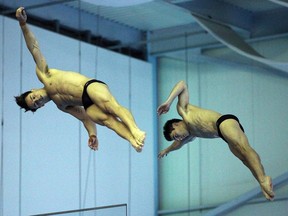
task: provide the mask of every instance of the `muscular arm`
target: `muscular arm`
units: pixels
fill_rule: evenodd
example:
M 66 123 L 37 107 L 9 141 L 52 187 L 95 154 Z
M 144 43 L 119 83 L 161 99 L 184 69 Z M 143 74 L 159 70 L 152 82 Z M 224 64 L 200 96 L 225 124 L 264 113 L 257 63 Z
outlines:
M 48 67 L 46 61 L 46 60 L 42 54 L 37 40 L 34 34 L 30 30 L 27 24 L 26 25 L 27 17 L 26 13 L 23 7 L 19 7 L 16 12 L 16 16 L 18 20 L 24 37 L 27 47 L 31 54 L 36 64 L 36 72 L 39 79 L 42 83 L 43 75 L 49 76 L 48 75 Z
M 170 94 L 165 102 L 157 108 L 158 115 L 164 114 L 168 112 L 172 103 L 177 96 L 178 96 L 178 98 L 177 109 L 180 115 L 186 109 L 189 102 L 189 94 L 187 86 L 185 82 L 184 81 L 180 81 L 174 86 Z
M 181 147 L 189 142 L 191 142 L 197 137 L 188 136 L 190 137 L 186 137 L 184 140 L 180 141 L 175 140 L 169 147 L 161 151 L 158 155 L 158 159 L 163 158 L 163 157 L 168 155 L 168 153 L 172 152 L 170 151 L 174 151 L 180 149 Z

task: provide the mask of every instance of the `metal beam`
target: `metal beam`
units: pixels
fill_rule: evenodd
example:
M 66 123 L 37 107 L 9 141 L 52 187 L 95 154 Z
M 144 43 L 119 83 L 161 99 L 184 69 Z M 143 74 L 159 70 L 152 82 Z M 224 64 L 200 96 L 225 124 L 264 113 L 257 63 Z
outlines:
M 225 24 L 219 23 L 215 20 L 200 16 L 196 14 L 192 14 L 192 15 L 196 21 L 214 37 L 222 43 L 228 47 L 241 55 L 245 56 L 246 57 L 270 66 L 277 69 L 281 70 L 288 73 L 287 68 L 288 62 L 282 62 L 273 60 L 265 57 L 257 51 L 251 46 L 247 43 L 246 43 L 244 39 L 231 28 Z
M 189 1 L 177 3 L 176 5 L 185 9 L 191 12 L 192 13 L 200 14 L 203 16 L 213 18 L 213 19 L 219 21 L 217 22 L 222 22 L 228 25 L 236 27 L 250 32 L 250 31 L 253 27 L 255 28 L 256 27 L 251 25 L 254 24 L 253 19 L 253 15 L 250 11 L 240 7 L 236 7 L 229 3 L 219 0 L 192 0 L 194 1 Z
M 269 0 L 272 2 L 279 4 L 283 6 L 288 7 L 288 1 L 286 0 Z
M 194 212 L 205 211 L 213 209 L 217 207 L 216 205 L 201 205 L 201 206 L 184 209 L 166 210 L 160 210 L 157 212 L 159 216 L 162 215 L 174 215 L 177 213 L 189 213 Z M 267 201 L 263 199 L 255 199 L 257 200 L 253 200 L 245 204 L 246 205 L 253 205 L 258 204 L 267 203 Z M 288 196 L 281 196 L 283 197 L 278 197 L 273 200 L 273 203 L 277 202 L 288 201 Z
M 218 216 L 223 215 L 236 209 L 243 205 L 254 198 L 255 198 L 261 194 L 262 192 L 259 186 L 256 188 L 242 195 L 237 198 L 230 201 L 226 203 L 221 205 L 214 209 L 208 212 L 205 216 Z M 285 173 L 278 177 L 273 180 L 274 189 L 283 185 L 283 184 L 288 182 L 288 172 Z

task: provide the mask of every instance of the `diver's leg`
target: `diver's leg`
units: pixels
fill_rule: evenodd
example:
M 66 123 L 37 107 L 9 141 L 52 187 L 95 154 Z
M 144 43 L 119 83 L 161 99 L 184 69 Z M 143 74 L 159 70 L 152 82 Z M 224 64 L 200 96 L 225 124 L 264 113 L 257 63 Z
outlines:
M 109 113 L 114 116 L 120 119 L 127 127 L 139 145 L 144 145 L 144 141 L 146 136 L 145 132 L 141 131 L 137 126 L 133 117 L 130 111 L 124 107 L 119 104 L 110 92 L 107 86 L 102 84 L 97 84 L 93 83 L 88 86 L 87 90 L 90 97 L 94 104 L 103 110 L 103 112 Z
M 233 154 L 237 157 L 247 166 L 254 176 L 260 185 L 264 195 L 267 199 L 272 200 L 274 196 L 272 181 L 270 177 L 265 175 L 265 172 L 259 156 L 256 152 L 250 145 L 246 136 L 240 127 L 238 122 L 232 119 L 228 119 L 221 123 L 220 128 L 222 134 L 227 141 L 230 149 Z

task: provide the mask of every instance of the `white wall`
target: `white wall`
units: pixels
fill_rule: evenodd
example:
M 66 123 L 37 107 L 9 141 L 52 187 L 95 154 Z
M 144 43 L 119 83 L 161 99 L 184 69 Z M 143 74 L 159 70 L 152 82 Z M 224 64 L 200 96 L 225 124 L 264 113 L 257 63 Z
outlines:
M 50 68 L 77 71 L 90 77 L 94 77 L 107 83 L 119 103 L 131 110 L 139 127 L 147 133 L 146 144 L 142 153 L 137 153 L 128 142 L 120 138 L 112 131 L 104 127 L 98 127 L 99 151 L 95 152 L 90 150 L 87 145 L 88 137 L 86 130 L 75 118 L 67 114 L 60 112 L 52 102 L 49 103 L 35 113 L 25 113 L 14 103 L 14 96 L 31 89 L 42 87 L 35 74 L 35 64 L 25 45 L 18 23 L 14 20 L 1 17 L 0 29 L 4 34 L 0 36 L 0 53 L 1 59 L 0 63 L 1 71 L 0 81 L 4 86 L 0 88 L 1 110 L 4 123 L 1 127 L 1 184 L 3 188 L 1 196 L 3 203 L 0 215 L 26 215 L 126 203 L 128 204 L 129 215 L 153 215 L 155 211 L 155 179 L 153 162 L 156 158 L 152 142 L 155 131 L 152 124 L 154 109 L 153 101 L 152 68 L 150 64 L 71 39 L 36 27 L 30 26 L 39 41 L 41 49 L 46 58 Z
M 288 102 L 287 98 L 288 92 L 288 75 L 253 67 L 247 67 L 235 64 L 224 64 L 198 61 L 196 56 L 195 62 L 189 63 L 187 77 L 184 62 L 165 58 L 159 60 L 158 80 L 159 104 L 164 102 L 175 84 L 181 80 L 186 80 L 189 87 L 190 103 L 225 114 L 232 113 L 238 117 L 245 130 L 251 145 L 260 155 L 267 174 L 274 178 L 286 172 L 288 165 L 288 153 L 287 142 L 288 126 L 287 128 L 288 116 L 287 112 Z M 179 150 L 171 153 L 159 161 L 159 210 L 174 210 L 185 209 L 202 206 L 214 206 L 234 198 L 258 186 L 258 184 L 250 172 L 230 151 L 226 143 L 221 139 L 198 139 Z M 180 118 L 176 111 L 176 102 L 174 102 L 169 113 L 159 118 L 159 131 L 162 131 L 162 127 L 169 118 Z M 159 151 L 171 144 L 166 141 L 163 136 L 159 136 Z M 282 202 L 275 202 L 273 209 L 284 207 Z M 192 215 L 201 215 L 201 212 L 193 212 Z M 188 215 L 188 213 L 181 213 L 172 215 Z M 247 211 L 245 215 L 254 215 Z M 284 196 L 288 197 L 287 190 Z M 263 208 L 268 208 L 264 203 Z M 257 209 L 262 206 L 258 204 Z

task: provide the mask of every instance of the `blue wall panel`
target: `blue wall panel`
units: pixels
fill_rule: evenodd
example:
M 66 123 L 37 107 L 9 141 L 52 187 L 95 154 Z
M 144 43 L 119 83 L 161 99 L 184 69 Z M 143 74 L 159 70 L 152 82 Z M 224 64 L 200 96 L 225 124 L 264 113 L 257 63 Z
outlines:
M 20 116 L 21 114 L 18 106 L 15 106 L 14 97 L 19 94 L 21 85 L 21 75 L 20 62 L 21 56 L 20 33 L 19 26 L 17 23 L 7 19 L 4 19 L 4 26 L 5 30 L 9 25 L 9 31 L 5 31 L 3 36 L 5 40 L 3 48 L 4 59 L 3 72 L 1 72 L 1 77 L 3 77 L 4 89 L 3 87 L 4 102 L 1 106 L 3 110 L 3 120 L 4 124 L 3 137 L 3 199 L 3 215 L 18 215 L 20 211 L 20 197 L 21 191 L 20 184 L 20 177 L 19 173 L 20 169 L 20 147 L 21 143 L 20 141 L 21 137 L 20 128 Z

